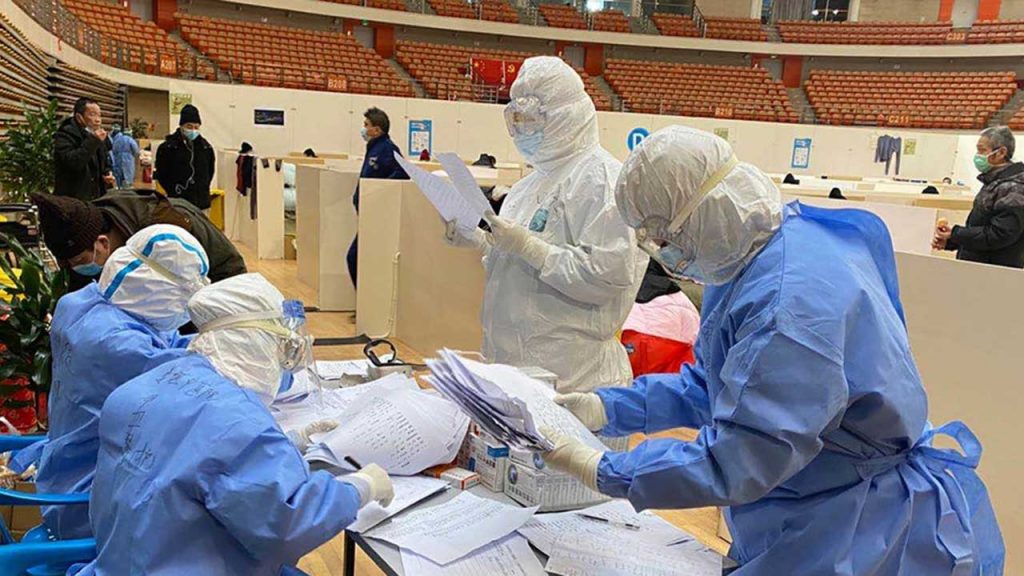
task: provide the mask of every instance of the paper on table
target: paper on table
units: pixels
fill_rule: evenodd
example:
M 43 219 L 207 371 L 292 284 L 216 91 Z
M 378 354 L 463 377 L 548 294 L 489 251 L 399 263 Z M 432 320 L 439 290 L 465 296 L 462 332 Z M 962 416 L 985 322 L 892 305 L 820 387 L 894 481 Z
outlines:
M 459 192 L 452 183 L 438 176 L 434 175 L 411 163 L 396 152 L 395 158 L 412 180 L 434 206 L 446 222 L 455 222 L 458 232 L 465 237 L 470 237 L 473 231 L 478 225 L 483 215 L 483 211 L 472 201 Z
M 695 540 L 692 535 L 674 526 L 662 518 L 650 511 L 636 512 L 629 500 L 621 499 L 615 499 L 608 502 L 577 511 L 577 515 L 584 516 L 584 520 L 590 522 L 596 522 L 586 517 L 595 518 L 602 518 L 611 522 L 611 526 L 622 527 L 626 524 L 639 527 L 637 529 L 628 529 L 636 537 L 652 544 L 661 545 L 673 545 Z
M 394 491 L 394 497 L 390 505 L 385 508 L 376 502 L 372 502 L 359 510 L 356 521 L 349 525 L 346 529 L 353 532 L 360 533 L 371 529 L 387 519 L 415 504 L 437 493 L 449 488 L 449 484 L 443 480 L 421 476 L 412 476 L 408 477 L 394 476 L 391 480 Z M 338 478 L 344 481 L 344 475 Z
M 319 375 L 326 380 L 337 380 L 347 376 L 361 377 L 363 378 L 368 377 L 368 372 L 370 364 L 370 360 L 351 360 L 349 361 L 316 361 L 316 368 Z
M 538 507 L 521 508 L 478 497 L 470 492 L 463 492 L 454 498 L 440 505 L 413 511 L 367 533 L 367 537 L 386 541 L 425 557 L 436 563 L 445 564 L 452 562 L 489 543 L 502 538 L 515 531 L 533 516 Z
M 525 539 L 517 534 L 511 534 L 503 539 L 483 547 L 462 558 L 445 565 L 439 565 L 407 549 L 401 549 L 404 576 L 546 576 L 545 570 Z
M 392 374 L 375 381 L 347 388 L 327 389 L 322 392 L 323 404 L 313 395 L 308 395 L 303 398 L 290 399 L 282 401 L 280 396 L 271 407 L 271 412 L 282 431 L 300 430 L 312 423 L 322 419 L 337 419 L 349 406 L 353 402 L 366 393 L 377 389 L 393 391 L 404 390 L 419 390 L 419 387 L 414 380 L 401 374 Z M 293 388 L 299 384 L 297 378 Z
M 562 534 L 557 540 L 545 568 L 549 573 L 566 576 L 720 576 L 722 571 L 722 560 L 720 556 L 701 547 L 689 545 L 673 546 L 661 546 L 632 541 L 627 544 L 621 541 L 610 543 L 602 536 L 586 532 Z
M 491 206 L 474 177 L 463 161 L 456 153 L 440 153 L 436 158 L 443 168 L 458 192 L 473 206 L 475 211 L 479 210 L 481 214 L 492 209 Z
M 342 468 L 354 469 L 348 458 L 363 465 L 375 462 L 390 474 L 415 475 L 434 465 L 450 462 L 457 456 L 470 420 L 452 403 L 439 396 L 418 390 L 383 390 L 378 387 L 355 400 L 338 416 L 339 426 L 326 434 L 313 436 L 315 444 L 306 454 L 306 460 L 323 461 Z

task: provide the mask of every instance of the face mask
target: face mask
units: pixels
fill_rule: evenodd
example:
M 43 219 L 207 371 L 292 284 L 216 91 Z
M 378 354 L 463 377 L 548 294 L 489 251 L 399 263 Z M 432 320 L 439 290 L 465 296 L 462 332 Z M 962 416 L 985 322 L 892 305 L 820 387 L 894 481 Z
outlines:
M 365 142 L 369 142 L 371 139 L 368 133 L 368 131 L 366 127 L 362 127 L 360 132 L 361 136 L 361 137 Z
M 199 136 L 200 132 L 199 130 L 189 129 L 182 129 L 183 134 L 189 141 L 193 141 Z
M 988 159 L 994 151 L 987 154 L 976 154 L 974 157 L 974 164 L 977 170 L 982 173 L 988 172 L 992 167 Z
M 525 159 L 529 160 L 535 157 L 543 141 L 543 131 L 539 131 L 533 134 L 516 136 L 513 140 L 516 147 Z
M 92 277 L 98 276 L 102 273 L 103 267 L 93 261 L 89 263 L 75 266 L 72 269 L 74 272 L 83 276 Z

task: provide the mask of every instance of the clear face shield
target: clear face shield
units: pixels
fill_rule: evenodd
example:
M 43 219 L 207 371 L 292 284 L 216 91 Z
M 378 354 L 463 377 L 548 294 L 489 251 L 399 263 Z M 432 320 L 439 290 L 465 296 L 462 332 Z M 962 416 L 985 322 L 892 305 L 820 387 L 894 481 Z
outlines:
M 539 99 L 531 96 L 512 99 L 505 107 L 504 114 L 506 125 L 510 136 L 514 139 L 524 137 L 534 136 L 542 132 L 546 122 L 546 115 Z
M 660 265 L 667 275 L 674 281 L 678 283 L 687 279 L 684 272 L 693 260 L 696 252 L 692 249 L 688 250 L 672 241 L 661 239 L 656 236 L 647 228 L 643 226 L 636 229 L 637 243 L 639 248 Z

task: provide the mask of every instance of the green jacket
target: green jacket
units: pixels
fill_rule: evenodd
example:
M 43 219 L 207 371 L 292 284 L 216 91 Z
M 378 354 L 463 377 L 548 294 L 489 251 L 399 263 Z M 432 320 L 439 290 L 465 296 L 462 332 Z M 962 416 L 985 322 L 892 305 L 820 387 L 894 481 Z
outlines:
M 103 210 L 126 239 L 145 227 L 156 224 L 173 224 L 186 229 L 196 238 L 206 251 L 210 262 L 209 279 L 214 282 L 247 272 L 244 260 L 229 239 L 195 206 L 183 199 L 168 199 L 152 191 L 139 190 L 135 191 L 112 191 L 91 203 Z

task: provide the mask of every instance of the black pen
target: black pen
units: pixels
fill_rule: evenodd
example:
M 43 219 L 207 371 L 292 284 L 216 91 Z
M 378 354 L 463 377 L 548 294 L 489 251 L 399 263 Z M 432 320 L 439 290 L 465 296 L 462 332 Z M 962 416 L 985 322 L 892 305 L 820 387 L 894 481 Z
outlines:
M 624 521 L 619 521 L 613 520 L 599 516 L 580 512 L 577 514 L 584 518 L 605 523 L 611 525 L 623 527 L 632 530 L 641 530 L 641 525 Z
M 349 456 L 345 456 L 343 459 L 345 462 L 354 467 L 357 471 L 361 469 L 362 467 L 355 459 Z

